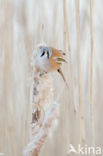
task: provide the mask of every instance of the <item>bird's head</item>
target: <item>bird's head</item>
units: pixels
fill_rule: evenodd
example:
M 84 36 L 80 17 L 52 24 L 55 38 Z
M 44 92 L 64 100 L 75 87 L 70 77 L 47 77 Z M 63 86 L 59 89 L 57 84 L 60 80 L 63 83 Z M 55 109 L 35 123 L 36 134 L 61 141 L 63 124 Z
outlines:
M 41 59 L 48 59 L 52 56 L 52 52 L 51 48 L 44 46 L 42 47 L 40 47 L 40 51 L 38 53 L 38 57 Z
M 66 62 L 64 58 L 65 53 L 64 53 L 60 50 L 58 50 L 52 47 L 45 46 L 39 45 L 34 51 L 33 59 L 35 63 L 35 65 L 40 71 L 41 72 L 49 72 L 54 71 L 59 69 L 63 62 Z

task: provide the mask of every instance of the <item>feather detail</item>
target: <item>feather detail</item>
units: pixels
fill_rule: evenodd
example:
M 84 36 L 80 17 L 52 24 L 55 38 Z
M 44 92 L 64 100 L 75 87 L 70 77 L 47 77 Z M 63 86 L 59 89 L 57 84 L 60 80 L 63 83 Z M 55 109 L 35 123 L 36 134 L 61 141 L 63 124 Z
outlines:
M 64 59 L 62 58 L 58 58 L 57 57 L 56 62 L 60 61 L 58 62 L 63 62 L 67 63 L 68 62 Z

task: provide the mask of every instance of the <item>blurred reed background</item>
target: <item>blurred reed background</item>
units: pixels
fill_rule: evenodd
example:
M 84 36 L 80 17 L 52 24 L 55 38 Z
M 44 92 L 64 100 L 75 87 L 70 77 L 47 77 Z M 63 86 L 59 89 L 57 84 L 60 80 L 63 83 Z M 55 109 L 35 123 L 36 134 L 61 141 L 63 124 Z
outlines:
M 103 2 L 102 0 L 94 0 L 92 5 L 92 0 L 78 1 L 80 0 L 14 0 L 0 0 L 0 111 L 0 152 L 3 152 L 7 156 L 23 156 L 23 151 L 29 140 L 30 134 L 29 127 L 29 123 L 31 115 L 30 96 L 31 58 L 32 52 L 36 44 L 44 42 L 46 44 L 65 51 L 67 55 L 68 64 L 63 66 L 63 70 L 69 84 L 69 89 L 65 88 L 59 100 L 60 108 L 60 116 L 58 125 L 52 135 L 46 142 L 41 152 L 40 156 L 66 156 L 70 143 L 76 147 L 77 147 L 79 143 L 90 146 L 94 144 L 101 147 L 103 146 L 103 136 L 102 138 L 103 126 L 102 121 L 103 115 L 102 111 L 103 107 L 103 97 L 102 93 L 103 83 L 103 51 L 102 53 L 103 46 L 102 42 L 103 38 L 103 30 L 102 26 L 103 18 L 102 10 Z M 64 84 L 64 83 L 58 73 L 53 73 L 55 94 L 54 101 L 58 95 Z M 74 112 L 74 106 L 76 106 L 77 112 Z

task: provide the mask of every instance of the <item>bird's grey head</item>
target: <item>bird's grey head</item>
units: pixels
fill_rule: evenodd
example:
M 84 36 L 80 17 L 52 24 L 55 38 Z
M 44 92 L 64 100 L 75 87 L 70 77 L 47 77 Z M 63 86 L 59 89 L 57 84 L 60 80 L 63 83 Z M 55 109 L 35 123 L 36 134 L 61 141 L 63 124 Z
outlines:
M 51 48 L 44 46 L 46 47 L 42 47 L 40 50 L 38 55 L 41 59 L 46 58 L 44 59 L 49 59 L 51 57 L 52 53 L 52 52 Z

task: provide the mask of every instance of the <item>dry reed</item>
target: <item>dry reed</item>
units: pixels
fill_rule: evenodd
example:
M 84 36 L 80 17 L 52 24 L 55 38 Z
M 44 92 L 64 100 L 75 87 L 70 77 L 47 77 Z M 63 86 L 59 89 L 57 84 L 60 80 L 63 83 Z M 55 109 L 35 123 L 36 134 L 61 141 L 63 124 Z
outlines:
M 66 3 L 67 5 L 66 0 L 64 0 L 64 5 L 63 3 L 64 9 L 63 8 L 64 12 L 64 44 L 66 47 L 65 43 L 66 45 L 66 35 L 67 33 L 67 38 L 68 44 L 67 42 L 68 46 L 68 50 L 69 58 L 70 70 L 70 74 L 71 80 L 69 86 L 71 86 L 70 89 L 72 93 L 72 101 L 74 108 L 74 113 L 78 112 L 77 111 L 75 100 L 74 87 L 74 78 L 73 69 L 72 56 L 71 41 L 70 36 L 69 23 L 69 19 L 67 15 L 67 10 L 66 5 L 67 7 Z M 66 48 L 65 49 L 66 51 Z
M 90 0 L 90 41 L 91 47 L 90 62 L 90 114 L 91 128 L 92 143 L 92 146 L 96 147 L 95 146 L 95 137 L 94 122 L 94 42 L 93 27 L 93 0 Z
M 56 100 L 61 104 L 60 111 L 59 124 L 57 128 L 57 133 L 53 133 L 51 140 L 47 139 L 44 147 L 41 151 L 39 156 L 53 156 L 57 155 L 62 156 L 66 155 L 66 151 L 68 148 L 70 142 L 76 148 L 79 142 L 79 127 L 81 132 L 83 128 L 80 128 L 77 111 L 77 119 L 75 118 L 71 103 L 74 101 L 78 109 L 78 85 L 80 86 L 82 94 L 82 103 L 85 107 L 83 117 L 85 113 L 86 131 L 86 140 L 88 145 L 94 144 L 103 146 L 102 132 L 103 128 L 102 120 L 103 114 L 103 98 L 102 94 L 103 82 L 103 69 L 102 71 L 103 63 L 102 43 L 103 37 L 102 33 L 103 31 L 102 23 L 103 19 L 102 11 L 103 1 L 87 1 L 80 1 L 81 5 L 80 21 L 81 23 L 81 30 L 80 34 L 76 31 L 75 22 L 76 22 L 74 0 L 65 1 L 61 0 L 40 0 L 36 1 L 32 0 L 21 0 L 1 0 L 0 3 L 0 111 L 0 154 L 4 153 L 5 156 L 22 156 L 23 149 L 28 144 L 30 136 L 28 131 L 34 127 L 29 128 L 28 122 L 31 118 L 30 94 L 30 89 L 28 80 L 30 76 L 30 58 L 35 45 L 42 40 L 49 45 L 62 49 L 65 48 L 67 52 L 66 53 L 69 57 L 70 66 L 68 70 L 72 70 L 67 74 L 67 66 L 63 65 L 63 69 L 68 80 L 71 80 L 68 95 L 68 90 L 63 86 L 64 84 L 58 74 L 54 74 L 52 77 L 54 80 L 54 87 L 56 88 L 53 93 Z M 78 60 L 76 51 L 77 47 L 76 46 L 77 42 L 76 38 L 77 32 L 80 40 L 80 47 L 80 66 L 82 66 L 83 71 L 81 74 L 81 87 L 78 81 L 78 77 L 77 64 Z M 39 110 L 41 110 L 41 115 L 35 135 L 36 136 L 41 127 L 41 123 L 45 120 L 45 115 L 51 107 L 47 108 L 44 112 L 42 105 L 34 117 L 39 117 Z M 63 3 L 65 3 L 64 12 L 64 17 L 63 14 Z M 68 23 L 65 26 L 65 31 L 63 31 L 64 27 L 64 23 Z M 74 81 L 74 88 L 72 81 L 72 74 Z M 94 62 L 94 50 L 96 58 Z M 70 96 L 73 94 L 72 86 L 74 89 L 74 95 Z M 42 31 L 42 24 L 44 24 L 44 28 Z M 94 34 L 95 36 L 95 46 L 94 43 Z M 95 12 L 95 15 L 93 14 L 93 8 Z M 62 92 L 60 88 L 64 87 Z M 66 40 L 63 39 L 65 35 Z M 90 45 L 91 47 L 91 53 L 90 50 Z
M 54 105 L 52 102 L 52 105 L 50 109 L 46 112 L 44 121 L 43 122 L 40 129 L 34 137 L 33 137 L 31 141 L 27 146 L 24 152 L 24 155 L 27 156 L 39 156 L 41 148 L 44 144 L 44 143 L 49 135 L 50 131 L 50 130 L 52 127 L 52 125 L 57 118 L 58 114 L 58 106 L 55 102 Z M 36 128 L 35 126 L 34 128 Z
M 76 14 L 77 28 L 77 47 L 78 61 L 78 74 L 79 82 L 78 80 L 79 92 L 79 106 L 80 120 L 80 139 L 81 145 L 84 145 L 85 143 L 85 125 L 84 110 L 82 98 L 82 78 L 81 63 L 81 38 L 80 23 L 80 1 L 78 0 L 76 0 L 76 5 L 75 3 L 76 7 Z

